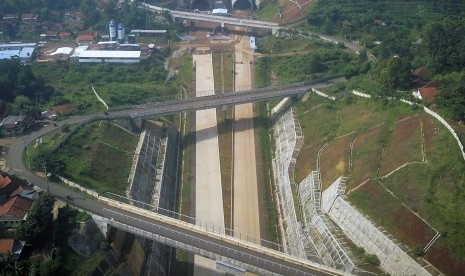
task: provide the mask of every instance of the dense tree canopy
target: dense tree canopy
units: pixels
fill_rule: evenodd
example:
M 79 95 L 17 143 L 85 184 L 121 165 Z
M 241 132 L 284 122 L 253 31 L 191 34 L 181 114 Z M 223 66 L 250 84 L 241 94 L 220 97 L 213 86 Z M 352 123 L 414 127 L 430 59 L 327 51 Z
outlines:
M 13 59 L 7 60 L 0 60 L 0 100 L 11 102 L 18 96 L 24 96 L 32 100 L 33 99 L 40 94 L 41 98 L 46 99 L 53 93 L 53 89 L 46 86 L 44 80 L 35 76 L 32 71 L 30 66 L 22 66 L 18 59 Z
M 465 38 L 463 34 L 463 31 L 465 27 L 465 20 L 454 20 L 446 19 L 443 21 L 434 23 L 428 27 L 425 33 L 425 40 L 430 58 L 430 66 L 433 71 L 440 73 L 461 70 L 465 67 Z
M 33 204 L 28 213 L 27 220 L 23 222 L 16 230 L 15 234 L 15 238 L 33 244 L 39 244 L 52 228 L 53 219 L 52 208 L 53 210 L 54 200 L 52 196 L 46 193 L 42 193 L 37 200 L 35 200 Z

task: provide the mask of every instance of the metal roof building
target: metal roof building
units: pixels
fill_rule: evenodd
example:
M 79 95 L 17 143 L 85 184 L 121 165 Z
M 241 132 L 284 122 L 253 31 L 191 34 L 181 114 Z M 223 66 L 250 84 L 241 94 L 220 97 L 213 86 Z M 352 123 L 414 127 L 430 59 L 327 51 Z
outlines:
M 18 57 L 22 62 L 26 62 L 31 60 L 32 57 L 36 47 L 36 43 L 26 43 L 22 44 L 0 44 L 0 59 L 9 59 L 14 57 Z
M 79 58 L 79 62 L 88 63 L 103 63 L 101 62 L 110 63 L 128 63 L 126 64 L 134 63 L 139 63 L 140 61 L 141 51 L 105 51 L 87 50 L 80 53 Z

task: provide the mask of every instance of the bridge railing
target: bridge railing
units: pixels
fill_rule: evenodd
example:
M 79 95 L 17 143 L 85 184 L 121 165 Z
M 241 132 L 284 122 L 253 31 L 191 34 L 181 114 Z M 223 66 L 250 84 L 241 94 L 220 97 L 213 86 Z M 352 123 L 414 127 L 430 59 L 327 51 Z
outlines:
M 127 105 L 115 107 L 110 107 L 110 111 L 114 111 L 135 108 L 152 108 L 163 105 L 178 101 L 181 102 L 185 102 L 190 101 L 195 98 L 216 97 L 227 94 L 230 95 L 234 95 L 242 93 L 252 93 L 259 92 L 280 90 L 287 89 L 310 86 L 315 84 L 328 81 L 345 76 L 342 74 L 334 74 L 328 76 L 311 80 L 295 83 L 262 87 L 251 89 L 247 87 L 236 86 L 235 91 L 227 91 L 227 93 L 221 93 L 217 90 L 207 90 L 193 93 L 187 98 L 180 99 L 178 95 L 171 95 L 156 97 L 152 98 L 152 102 L 144 104 L 131 105 Z M 247 88 L 243 90 L 242 88 Z M 196 94 L 198 96 L 193 96 Z
M 244 241 L 256 244 L 274 250 L 278 251 L 283 252 L 283 248 L 280 244 L 263 239 L 259 238 L 231 229 L 224 227 L 219 226 L 208 222 L 202 221 L 199 219 L 176 212 L 158 207 L 153 205 L 119 195 L 107 192 L 105 195 L 109 199 L 117 201 L 121 203 L 132 205 L 136 207 L 151 211 L 159 215 L 165 216 L 177 219 L 184 222 L 188 223 L 194 226 L 199 227 L 207 231 L 222 235 L 233 237 L 238 239 Z
M 107 209 L 103 210 L 109 214 L 108 223 L 116 227 L 141 236 L 156 240 L 162 243 L 208 257 L 214 260 L 221 260 L 225 257 L 231 260 L 238 261 L 237 266 L 241 268 L 240 263 L 244 263 L 256 268 L 251 271 L 263 275 L 276 275 L 277 271 L 283 275 L 314 275 L 301 270 L 260 257 L 254 254 L 251 254 L 228 247 L 221 244 L 197 237 L 166 227 L 152 223 L 117 212 Z M 147 230 L 140 229 L 133 226 L 116 221 L 116 219 L 124 219 L 130 221 L 142 228 L 144 225 Z M 330 271 L 330 268 L 314 263 L 315 271 Z M 176 236 L 176 240 L 159 234 L 166 232 L 170 233 Z M 342 273 L 338 271 L 331 271 L 332 273 L 327 275 L 341 275 Z M 201 245 L 202 248 L 196 246 L 194 245 Z M 181 241 L 187 241 L 187 243 Z

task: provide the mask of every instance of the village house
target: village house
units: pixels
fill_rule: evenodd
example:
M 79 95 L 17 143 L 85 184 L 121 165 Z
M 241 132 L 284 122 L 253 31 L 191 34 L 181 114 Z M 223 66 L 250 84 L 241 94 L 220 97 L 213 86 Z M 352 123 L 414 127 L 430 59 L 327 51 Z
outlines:
M 11 136 L 19 134 L 22 134 L 25 130 L 30 128 L 33 124 L 35 122 L 33 117 L 29 115 L 21 115 L 17 116 L 16 115 L 12 116 L 8 116 L 7 118 L 4 118 L 0 124 L 0 133 L 7 136 Z
M 432 101 L 439 91 L 438 92 L 437 84 L 433 81 L 424 86 L 419 88 L 418 90 L 413 92 L 412 95 L 421 100 L 428 101 L 428 102 Z

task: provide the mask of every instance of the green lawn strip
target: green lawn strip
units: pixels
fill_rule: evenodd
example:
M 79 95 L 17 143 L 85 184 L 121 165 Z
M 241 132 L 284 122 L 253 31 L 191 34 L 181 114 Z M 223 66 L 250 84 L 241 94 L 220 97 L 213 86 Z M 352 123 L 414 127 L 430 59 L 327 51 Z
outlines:
M 232 219 L 231 215 L 232 201 L 232 176 L 233 172 L 232 163 L 233 154 L 232 149 L 232 125 L 233 107 L 227 107 L 227 109 L 217 108 L 217 123 L 218 133 L 219 151 L 222 189 L 225 227 L 231 229 L 231 223 Z M 214 78 L 214 88 L 217 94 L 222 93 L 224 88 L 225 93 L 232 91 L 234 78 L 233 71 L 233 55 L 230 53 L 214 53 L 212 58 Z
M 190 170 L 191 155 L 192 145 L 192 140 L 193 136 L 190 132 L 191 122 L 192 122 L 190 112 L 187 112 L 182 120 L 184 125 L 181 126 L 182 154 L 181 182 L 179 187 L 177 212 L 186 216 L 190 216 L 191 200 L 191 184 L 192 178 Z M 193 66 L 192 55 L 184 55 L 182 61 L 182 63 L 175 80 L 176 85 L 181 86 L 181 90 L 184 89 L 186 94 L 182 97 L 191 97 L 192 89 L 193 73 L 192 68 Z M 174 269 L 174 275 L 187 275 L 192 265 L 188 263 L 188 258 L 189 254 L 185 251 L 177 249 L 176 253 Z
M 436 233 L 435 231 L 404 206 L 400 200 L 392 195 L 376 180 L 372 180 L 367 183 L 348 196 L 349 200 L 363 212 L 368 215 L 377 225 L 382 227 L 395 236 L 398 240 L 407 245 L 411 249 L 418 247 L 423 248 L 433 238 Z
M 271 172 L 272 168 L 273 150 L 275 146 L 273 139 L 273 137 L 270 133 L 270 122 L 266 114 L 267 114 L 266 103 L 262 103 L 258 105 L 259 107 L 259 115 L 255 118 L 254 125 L 258 126 L 259 130 L 259 141 L 263 158 L 263 163 L 262 170 L 265 195 L 265 202 L 266 213 L 264 214 L 266 217 L 266 236 L 261 238 L 279 244 L 281 239 L 280 238 L 278 229 L 279 217 L 277 209 L 278 207 L 274 197 L 276 192 L 275 187 L 273 184 L 274 181 Z

